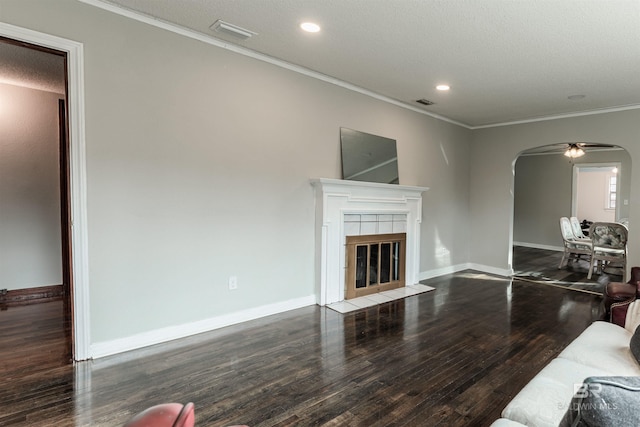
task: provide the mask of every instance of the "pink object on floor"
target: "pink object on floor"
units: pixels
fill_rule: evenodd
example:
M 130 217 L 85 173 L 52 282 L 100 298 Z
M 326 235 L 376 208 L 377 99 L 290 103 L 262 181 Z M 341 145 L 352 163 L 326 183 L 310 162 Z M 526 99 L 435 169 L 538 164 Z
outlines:
M 153 406 L 141 412 L 123 426 L 125 427 L 193 427 L 195 422 L 195 410 L 194 403 L 190 402 L 185 405 L 177 403 L 166 403 Z M 245 425 L 235 425 L 227 427 L 249 427 Z
M 193 427 L 195 422 L 194 404 L 190 402 L 185 405 L 177 403 L 166 403 L 157 405 L 149 408 L 138 414 L 132 419 L 126 423 L 124 427 Z

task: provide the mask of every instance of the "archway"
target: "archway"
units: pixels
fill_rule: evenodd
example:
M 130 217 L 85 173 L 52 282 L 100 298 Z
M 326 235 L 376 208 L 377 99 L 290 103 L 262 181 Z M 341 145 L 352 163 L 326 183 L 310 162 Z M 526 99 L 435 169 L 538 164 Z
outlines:
M 528 249 L 527 257 L 541 256 L 539 264 L 524 263 L 530 269 L 526 272 L 517 261 L 529 258 L 513 256 L 513 270 L 516 275 L 544 275 L 547 279 L 562 278 L 568 281 L 576 279 L 575 275 L 569 276 L 566 271 L 557 271 L 563 248 L 563 241 L 560 233 L 559 218 L 563 216 L 576 216 L 576 189 L 575 171 L 577 166 L 619 165 L 619 172 L 616 178 L 616 198 L 622 201 L 629 199 L 631 183 L 631 158 L 627 151 L 617 146 L 601 144 L 596 147 L 585 148 L 585 155 L 571 159 L 564 155 L 567 143 L 546 145 L 524 151 L 518 155 L 514 163 L 512 238 L 514 254 L 522 248 Z M 628 217 L 628 205 L 620 204 L 614 207 L 616 221 Z M 594 189 L 592 196 L 604 201 L 605 193 Z M 579 280 L 585 279 L 589 264 L 584 264 L 585 269 Z M 531 271 L 532 265 L 537 265 L 537 271 Z M 577 267 L 575 273 L 582 273 Z M 541 258 L 546 256 L 546 264 Z

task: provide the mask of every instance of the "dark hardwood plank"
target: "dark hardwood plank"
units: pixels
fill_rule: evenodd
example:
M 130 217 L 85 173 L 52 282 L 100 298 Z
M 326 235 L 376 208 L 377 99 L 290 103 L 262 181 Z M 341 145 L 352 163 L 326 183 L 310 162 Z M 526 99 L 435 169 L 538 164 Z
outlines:
M 12 352 L 3 350 L 1 373 L 11 375 L 0 389 L 0 425 L 118 426 L 146 407 L 166 401 L 195 402 L 197 426 L 222 426 L 241 423 L 256 426 L 485 426 L 492 423 L 512 397 L 544 366 L 599 315 L 599 296 L 467 271 L 426 281 L 437 290 L 344 315 L 316 305 L 153 347 L 71 366 L 56 362 L 43 369 L 11 367 Z M 17 337 L 6 318 L 1 318 L 0 332 L 16 351 L 28 339 Z M 25 312 L 23 323 L 39 322 Z M 36 353 L 45 353 L 44 343 Z
M 0 294 L 0 309 L 5 309 L 9 307 L 21 305 L 35 304 L 62 299 L 64 295 L 63 285 L 53 285 L 40 287 L 6 291 Z
M 37 372 L 50 370 L 62 366 L 70 365 L 71 355 L 69 351 L 70 331 L 68 319 L 66 319 L 63 300 L 5 308 L 0 311 L 0 373 L 3 379 L 13 380 L 31 375 Z

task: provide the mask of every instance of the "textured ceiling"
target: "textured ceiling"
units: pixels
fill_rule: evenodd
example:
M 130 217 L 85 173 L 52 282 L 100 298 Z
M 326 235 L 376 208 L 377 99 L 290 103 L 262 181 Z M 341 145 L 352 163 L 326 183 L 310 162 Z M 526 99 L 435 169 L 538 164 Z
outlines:
M 549 116 L 640 105 L 640 0 L 289 0 L 108 0 L 109 4 L 116 5 L 310 69 L 376 93 L 472 127 Z M 259 34 L 245 41 L 215 32 L 209 28 L 218 18 Z M 306 19 L 323 26 L 319 34 L 305 34 L 297 26 Z M 436 92 L 434 85 L 447 82 L 452 88 L 448 93 Z M 420 98 L 430 99 L 435 105 L 423 107 L 413 101 Z M 580 100 L 568 100 L 569 95 L 586 95 Z
M 3 83 L 62 94 L 65 94 L 65 83 L 64 56 L 45 52 L 5 42 L 0 42 L 0 83 Z

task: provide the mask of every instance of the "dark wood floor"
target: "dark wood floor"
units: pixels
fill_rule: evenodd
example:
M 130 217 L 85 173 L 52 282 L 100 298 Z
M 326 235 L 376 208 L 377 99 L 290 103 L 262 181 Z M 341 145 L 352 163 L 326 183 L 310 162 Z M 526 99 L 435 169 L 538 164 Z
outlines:
M 167 401 L 195 402 L 197 426 L 221 426 L 240 423 L 256 426 L 488 426 L 499 416 L 503 406 L 544 366 L 599 315 L 599 296 L 534 283 L 514 281 L 468 271 L 423 282 L 437 290 L 345 315 L 315 305 L 166 344 L 71 366 L 63 364 L 65 346 L 50 341 L 45 345 L 5 339 L 20 334 L 19 320 L 15 326 L 9 319 L 29 318 L 33 306 L 11 308 L 1 313 L 2 353 L 0 400 L 0 425 L 118 426 L 148 406 Z M 52 356 L 49 366 L 41 361 L 29 368 L 28 358 L 45 352 Z M 60 302 L 54 302 L 41 310 L 62 310 Z M 45 322 L 53 337 L 56 325 Z M 60 321 L 56 328 L 65 329 Z

